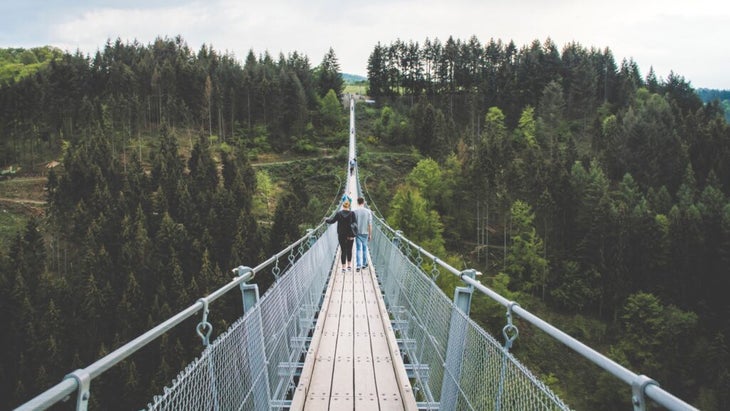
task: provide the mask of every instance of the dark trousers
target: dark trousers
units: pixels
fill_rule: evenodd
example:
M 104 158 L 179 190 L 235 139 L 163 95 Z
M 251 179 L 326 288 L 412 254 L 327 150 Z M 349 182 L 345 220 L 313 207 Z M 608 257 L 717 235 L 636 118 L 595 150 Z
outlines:
M 352 259 L 352 254 L 354 241 L 354 237 L 349 239 L 345 236 L 338 236 L 339 244 L 341 248 L 341 263 L 344 265 L 346 262 L 351 263 Z

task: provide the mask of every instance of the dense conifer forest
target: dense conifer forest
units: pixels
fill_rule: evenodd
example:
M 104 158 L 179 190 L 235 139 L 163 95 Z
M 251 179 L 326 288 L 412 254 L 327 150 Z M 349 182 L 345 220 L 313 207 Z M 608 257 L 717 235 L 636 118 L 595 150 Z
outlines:
M 257 56 L 251 51 L 243 64 L 230 55 L 220 55 L 210 46 L 193 53 L 181 38 L 157 40 L 151 45 L 111 43 L 92 57 L 66 53 L 33 74 L 4 82 L 0 88 L 0 128 L 2 135 L 2 164 L 15 164 L 34 174 L 44 171 L 43 161 L 61 155 L 62 165 L 48 173 L 46 215 L 31 219 L 0 256 L 0 309 L 9 322 L 0 339 L 0 409 L 15 406 L 60 381 L 67 372 L 84 367 L 231 280 L 229 270 L 243 263 L 254 267 L 269 250 L 277 251 L 301 236 L 300 224 L 306 213 L 305 185 L 293 182 L 287 195 L 267 206 L 276 210 L 274 221 L 256 221 L 253 210 L 256 190 L 274 192 L 269 174 L 253 170 L 248 156 L 286 149 L 301 154 L 328 148 L 331 153 L 346 145 L 338 61 L 332 49 L 314 69 L 306 56 L 295 53 L 274 60 L 267 52 Z M 183 326 L 100 379 L 92 394 L 92 405 L 130 409 L 142 407 L 200 351 L 200 339 Z M 240 315 L 240 306 L 228 300 L 218 307 L 217 333 Z M 333 167 L 324 159 L 316 171 Z M 271 278 L 257 279 L 265 289 Z M 326 203 L 319 208 L 317 218 L 326 212 Z M 291 173 L 305 173 L 294 165 Z M 323 179 L 318 184 L 335 184 Z
M 481 281 L 635 371 L 656 379 L 664 388 L 703 409 L 712 410 L 730 402 L 730 353 L 728 345 L 730 305 L 724 295 L 730 287 L 730 131 L 719 102 L 703 102 L 687 80 L 674 72 L 662 80 L 650 69 L 645 76 L 631 59 L 616 63 L 610 51 L 538 41 L 520 47 L 494 39 L 484 44 L 474 38 L 376 44 L 368 61 L 369 96 L 376 105 L 358 105 L 358 150 L 367 192 L 378 213 L 416 242 L 460 268 L 474 267 L 485 273 Z M 184 308 L 229 280 L 228 270 L 244 261 L 251 265 L 295 239 L 325 212 L 329 199 L 310 195 L 302 179 L 336 188 L 337 152 L 347 143 L 346 116 L 341 105 L 343 82 L 333 49 L 314 67 L 305 55 L 248 54 L 243 61 L 205 45 L 195 53 L 180 37 L 148 44 L 110 42 L 94 56 L 64 53 L 30 73 L 0 79 L 0 165 L 18 164 L 27 172 L 40 174 L 47 159 L 59 158 L 62 166 L 49 172 L 45 215 L 31 219 L 0 255 L 0 313 L 8 320 L 0 342 L 0 409 L 15 406 Z M 129 409 L 142 407 L 202 349 L 192 323 L 174 331 L 92 383 L 92 405 Z M 513 352 L 576 409 L 609 410 L 629 408 L 630 389 L 590 365 L 581 364 L 540 333 L 524 327 Z M 268 153 L 309 156 L 315 165 L 287 167 L 276 191 L 268 173 L 253 168 L 251 160 Z M 471 315 L 495 335 L 504 323 L 504 312 L 484 299 L 475 300 Z M 240 314 L 236 300 L 219 305 L 214 330 L 222 330 Z M 438 282 L 448 292 L 456 283 L 441 275 Z M 398 164 L 408 167 L 403 176 L 392 171 Z
M 730 305 L 725 295 L 730 286 L 730 131 L 718 99 L 703 103 L 689 82 L 676 72 L 660 80 L 650 67 L 645 77 L 633 60 L 615 61 L 609 48 L 602 50 L 569 43 L 560 50 L 550 39 L 521 46 L 492 39 L 484 44 L 475 38 L 377 44 L 368 60 L 369 95 L 383 106 L 378 136 L 389 143 L 413 145 L 428 159 L 418 164 L 392 201 L 397 207 L 388 219 L 394 224 L 409 223 L 402 215 L 414 215 L 415 206 L 403 213 L 404 205 L 424 201 L 424 209 L 435 213 L 432 224 L 415 224 L 403 231 L 423 242 L 441 238 L 447 249 L 472 249 L 468 265 L 482 268 L 492 286 L 541 312 L 577 337 L 588 340 L 625 366 L 660 381 L 663 387 L 705 409 L 718 409 L 729 402 L 730 356 L 726 339 L 730 330 Z M 517 350 L 539 374 L 560 380 L 561 392 L 576 409 L 629 409 L 627 388 L 619 399 L 617 385 L 578 365 L 565 369 L 575 358 L 556 355 L 550 342 L 539 337 L 532 344 L 525 340 Z M 480 305 L 475 316 L 489 324 L 490 316 Z

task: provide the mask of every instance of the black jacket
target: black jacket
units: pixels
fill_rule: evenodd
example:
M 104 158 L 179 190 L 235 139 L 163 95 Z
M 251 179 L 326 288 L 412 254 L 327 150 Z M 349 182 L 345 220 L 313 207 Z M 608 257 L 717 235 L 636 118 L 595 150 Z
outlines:
M 345 210 L 343 209 L 334 214 L 331 218 L 326 219 L 327 224 L 332 224 L 337 222 L 337 228 L 338 236 L 345 237 L 354 237 L 355 235 L 352 231 L 352 223 L 357 224 L 355 213 L 349 210 Z

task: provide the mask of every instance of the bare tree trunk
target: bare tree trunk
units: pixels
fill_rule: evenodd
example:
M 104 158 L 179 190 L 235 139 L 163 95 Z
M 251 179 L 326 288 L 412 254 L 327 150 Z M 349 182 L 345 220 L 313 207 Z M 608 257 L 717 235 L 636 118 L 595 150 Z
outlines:
M 220 107 L 218 109 L 218 121 L 219 133 L 222 140 L 223 141 L 225 141 L 225 131 L 223 127 L 223 120 L 222 111 Z
M 485 249 L 486 251 L 485 264 L 488 270 L 489 268 L 489 202 L 487 199 L 486 209 L 487 207 L 486 214 L 485 233 L 486 239 L 485 243 L 486 247 Z
M 476 205 L 476 228 L 477 256 L 477 262 L 480 261 L 481 249 L 481 232 L 480 234 L 481 228 L 479 214 L 479 200 L 477 200 Z
M 233 90 L 231 90 L 231 110 L 230 115 L 231 113 L 230 122 L 230 135 L 232 139 L 234 135 L 235 109 L 234 111 L 235 103 L 234 105 L 235 102 Z
M 34 143 L 36 131 L 36 126 L 33 126 L 30 137 L 29 141 L 30 145 L 30 151 L 31 159 L 30 157 L 31 171 L 35 173 L 35 156 Z
M 507 223 L 508 225 L 507 219 L 507 215 L 505 215 L 504 221 L 504 225 L 503 234 L 504 232 L 503 241 L 503 271 L 506 271 L 507 253 Z
M 250 96 L 250 92 L 251 91 L 247 90 L 247 113 L 248 127 L 249 133 L 251 130 L 251 113 Z

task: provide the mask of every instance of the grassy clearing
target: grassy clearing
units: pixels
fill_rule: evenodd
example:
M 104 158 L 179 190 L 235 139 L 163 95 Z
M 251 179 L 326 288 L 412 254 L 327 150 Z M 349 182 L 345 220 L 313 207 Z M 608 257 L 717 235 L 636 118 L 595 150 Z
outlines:
M 1 181 L 0 182 L 0 198 L 19 199 L 26 199 L 36 201 L 45 201 L 45 186 L 48 180 L 44 177 L 19 177 Z
M 11 242 L 18 232 L 22 231 L 26 224 L 29 218 L 22 205 L 2 202 L 0 205 L 0 254 L 6 254 L 9 249 Z
M 28 220 L 32 215 L 40 213 L 40 204 L 22 204 L 15 201 L 26 200 L 33 202 L 45 201 L 45 187 L 47 180 L 45 177 L 18 177 L 0 181 L 0 198 L 10 199 L 5 201 L 0 201 L 0 254 L 7 253 L 10 245 L 17 233 L 23 230 Z
M 354 94 L 367 95 L 367 91 L 368 85 L 365 83 L 355 83 L 351 84 L 346 84 L 344 88 L 344 93 L 347 94 Z

